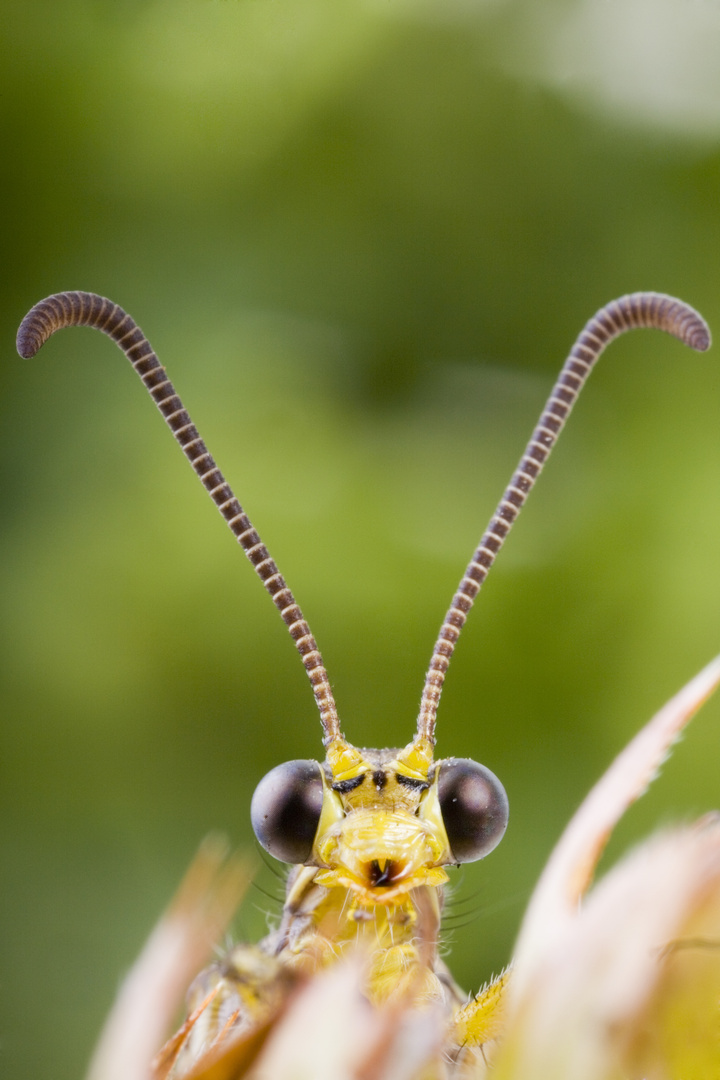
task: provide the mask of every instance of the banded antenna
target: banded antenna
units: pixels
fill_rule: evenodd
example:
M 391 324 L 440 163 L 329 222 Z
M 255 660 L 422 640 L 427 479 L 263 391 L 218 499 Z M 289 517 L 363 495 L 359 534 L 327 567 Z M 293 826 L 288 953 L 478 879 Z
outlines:
M 117 344 L 141 379 L 164 418 L 172 433 L 257 573 L 286 625 L 300 655 L 311 683 L 323 727 L 325 745 L 342 738 L 336 706 L 322 658 L 308 624 L 278 568 L 207 448 L 146 337 L 131 317 L 118 304 L 92 293 L 73 291 L 53 295 L 35 305 L 20 324 L 17 337 L 17 350 L 23 358 L 32 358 L 53 333 L 65 327 L 83 325 L 95 328 L 106 334 Z
M 595 363 L 607 345 L 625 331 L 638 328 L 656 328 L 671 334 L 698 352 L 708 349 L 711 339 L 707 324 L 692 307 L 670 296 L 652 292 L 639 292 L 624 296 L 600 309 L 586 325 L 574 345 L 549 396 L 542 414 L 515 472 L 466 570 L 439 632 L 423 688 L 415 742 L 421 745 L 433 745 L 437 709 L 447 669 L 462 628 L 493 563 L 540 473 Z
M 450 659 L 475 598 L 544 465 L 595 362 L 609 342 L 627 330 L 644 327 L 664 330 L 699 352 L 710 346 L 710 331 L 699 313 L 683 302 L 663 294 L 646 292 L 627 295 L 603 307 L 585 326 L 566 361 L 517 468 L 467 568 L 439 632 L 422 693 L 415 742 L 422 756 L 431 756 L 439 700 Z M 114 302 L 88 292 L 66 292 L 51 296 L 37 304 L 22 321 L 17 337 L 17 350 L 24 359 L 32 357 L 55 331 L 72 325 L 86 325 L 101 330 L 115 341 L 140 377 L 176 439 L 278 608 L 305 666 L 320 714 L 326 748 L 335 743 L 339 755 L 350 750 L 342 735 L 329 681 L 316 641 L 292 593 L 204 443 L 146 337 L 129 315 Z

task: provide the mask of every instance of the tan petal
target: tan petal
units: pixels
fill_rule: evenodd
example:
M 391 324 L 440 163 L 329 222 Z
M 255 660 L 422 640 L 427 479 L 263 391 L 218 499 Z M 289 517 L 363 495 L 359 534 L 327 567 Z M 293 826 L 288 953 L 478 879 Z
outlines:
M 555 941 L 555 954 L 546 959 L 538 991 L 520 1001 L 509 1028 L 496 1075 L 503 1080 L 618 1080 L 623 1077 L 711 1080 L 720 1074 L 720 823 L 716 821 L 656 836 L 629 855 L 594 888 L 580 916 L 567 922 Z
M 690 900 L 685 917 L 675 938 L 662 950 L 658 978 L 652 995 L 636 1027 L 627 1057 L 629 1066 L 639 1075 L 681 1077 L 685 1080 L 716 1080 L 720 1073 L 720 827 L 715 821 L 710 835 L 698 839 L 691 877 L 686 881 L 686 894 Z
M 436 1005 L 421 1011 L 409 1009 L 403 998 L 379 1007 L 372 1006 L 362 994 L 363 966 L 359 957 L 337 964 L 308 981 L 290 1004 L 282 1020 L 270 1037 L 255 1067 L 249 1075 L 254 1080 L 409 1080 L 435 1075 L 446 1025 L 442 1010 Z
M 520 1001 L 525 994 L 532 992 L 540 970 L 555 955 L 559 939 L 576 913 L 581 898 L 590 884 L 595 867 L 613 829 L 627 809 L 646 789 L 657 773 L 671 746 L 687 723 L 720 682 L 720 656 L 709 664 L 657 713 L 620 754 L 583 802 L 565 830 L 549 859 L 532 896 L 522 924 L 515 952 L 513 983 L 513 1001 Z
M 149 1080 L 152 1060 L 166 1037 L 192 978 L 206 962 L 237 908 L 251 876 L 247 864 L 236 858 L 226 859 L 227 847 L 223 841 L 211 837 L 204 843 L 190 867 L 173 901 L 153 931 L 144 948 L 122 985 L 94 1052 L 86 1080 Z

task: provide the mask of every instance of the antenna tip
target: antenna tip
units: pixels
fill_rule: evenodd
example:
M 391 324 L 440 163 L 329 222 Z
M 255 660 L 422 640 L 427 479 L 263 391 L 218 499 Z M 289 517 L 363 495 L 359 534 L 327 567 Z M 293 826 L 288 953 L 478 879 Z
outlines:
M 694 349 L 702 352 L 706 351 L 710 348 L 712 341 L 710 330 L 704 320 L 700 320 L 698 325 L 693 327 L 688 344 Z
M 697 351 L 703 352 L 708 350 L 712 341 L 710 329 L 702 316 L 693 308 L 679 301 L 679 313 L 680 317 L 677 335 L 685 344 Z
M 24 359 L 29 359 L 35 355 L 43 343 L 41 334 L 38 333 L 37 327 L 33 322 L 30 316 L 26 316 L 19 327 L 16 340 L 17 353 Z
M 21 323 L 17 332 L 16 345 L 17 351 L 22 358 L 27 359 L 32 358 L 39 350 L 58 325 L 53 326 L 51 319 L 49 318 L 48 301 L 46 300 L 38 303 L 26 314 Z
M 670 334 L 687 346 L 699 352 L 705 352 L 711 345 L 711 334 L 707 323 L 697 310 L 685 302 L 667 294 L 648 291 L 630 294 L 610 303 L 603 311 L 615 316 L 610 320 L 613 328 L 612 338 L 628 329 L 643 328 L 655 328 Z
M 710 348 L 712 341 L 709 328 L 702 315 L 698 315 L 696 311 L 693 311 L 694 318 L 689 321 L 684 337 L 685 343 L 698 352 L 705 352 Z

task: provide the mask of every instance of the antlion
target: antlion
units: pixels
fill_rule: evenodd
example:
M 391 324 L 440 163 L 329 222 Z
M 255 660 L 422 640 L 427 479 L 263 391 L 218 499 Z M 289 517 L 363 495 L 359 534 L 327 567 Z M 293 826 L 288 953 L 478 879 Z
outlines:
M 256 946 L 239 945 L 194 981 L 189 1000 L 189 1018 L 158 1059 L 157 1077 L 242 1076 L 251 1065 L 259 1045 L 305 979 L 349 956 L 361 955 L 363 995 L 375 1006 L 397 1002 L 442 1018 L 442 1065 L 422 1076 L 479 1076 L 492 1056 L 509 978 L 507 971 L 468 1002 L 437 953 L 447 867 L 484 858 L 502 839 L 508 819 L 508 801 L 502 784 L 488 768 L 466 758 L 434 759 L 436 715 L 447 668 L 471 607 L 543 467 L 598 357 L 613 339 L 628 330 L 645 327 L 664 330 L 696 350 L 707 350 L 711 340 L 705 321 L 685 303 L 660 293 L 634 293 L 607 304 L 588 322 L 570 352 L 519 463 L 465 571 L 441 627 L 423 686 L 415 736 L 403 749 L 359 750 L 344 737 L 328 677 L 314 636 L 282 574 L 216 464 L 143 332 L 117 304 L 88 292 L 66 292 L 44 299 L 29 312 L 18 331 L 18 352 L 31 358 L 55 331 L 75 324 L 95 327 L 113 339 L 137 372 L 183 451 L 257 573 L 289 631 L 310 680 L 322 724 L 326 761 L 298 760 L 279 765 L 260 781 L 251 803 L 252 826 L 260 843 L 274 857 L 291 865 L 281 924 Z M 234 1070 L 213 1072 L 227 1046 L 251 1048 L 235 1058 Z

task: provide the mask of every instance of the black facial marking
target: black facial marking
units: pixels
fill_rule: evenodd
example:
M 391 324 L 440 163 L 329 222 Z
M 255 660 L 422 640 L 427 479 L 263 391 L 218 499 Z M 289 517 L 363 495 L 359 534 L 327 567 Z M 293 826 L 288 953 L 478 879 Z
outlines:
M 333 783 L 331 788 L 339 794 L 345 794 L 355 789 L 361 785 L 365 778 L 365 773 L 357 777 L 342 781 Z
M 378 792 L 382 790 L 386 786 L 387 780 L 387 775 L 384 770 L 378 769 L 373 772 L 372 776 L 373 782 Z
M 396 777 L 397 782 L 412 789 L 419 790 L 426 790 L 429 786 L 429 782 L 404 775 L 397 772 Z
M 370 873 L 369 871 L 370 882 L 373 887 L 389 887 L 392 883 L 392 876 L 394 868 L 393 864 L 389 859 L 386 863 L 384 868 L 381 868 L 378 860 L 374 860 L 370 865 Z

